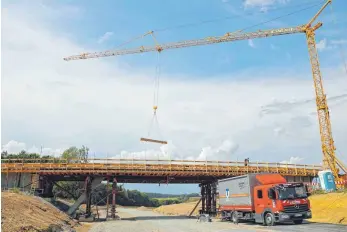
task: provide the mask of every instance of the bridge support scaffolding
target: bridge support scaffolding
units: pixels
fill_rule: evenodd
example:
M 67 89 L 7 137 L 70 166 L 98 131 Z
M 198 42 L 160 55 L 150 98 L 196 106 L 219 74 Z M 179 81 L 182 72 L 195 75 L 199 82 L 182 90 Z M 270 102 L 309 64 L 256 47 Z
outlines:
M 43 190 L 42 191 L 41 197 L 47 198 L 51 198 L 54 197 L 53 190 L 53 182 L 47 178 L 43 176 L 40 176 L 39 179 L 39 188 Z
M 201 189 L 201 198 L 202 206 L 200 212 L 199 210 L 199 214 L 208 214 L 211 216 L 215 216 L 217 213 L 216 201 L 217 197 L 217 192 L 216 183 L 214 182 L 210 183 L 203 183 L 199 185 Z
M 111 212 L 109 216 L 107 211 L 107 220 L 115 220 L 120 219 L 118 215 L 116 215 L 116 202 L 117 186 L 117 179 L 115 178 L 113 178 L 112 189 L 112 199 Z M 108 205 L 107 207 L 108 210 Z M 107 203 L 108 204 L 108 200 Z

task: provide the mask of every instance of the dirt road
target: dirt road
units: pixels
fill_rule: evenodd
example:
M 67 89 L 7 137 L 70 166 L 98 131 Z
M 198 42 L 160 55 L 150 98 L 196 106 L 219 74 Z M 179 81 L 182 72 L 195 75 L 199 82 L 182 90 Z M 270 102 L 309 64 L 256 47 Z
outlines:
M 272 227 L 266 227 L 255 224 L 248 224 L 242 223 L 235 225 L 229 222 L 220 222 L 219 220 L 215 220 L 211 223 L 199 222 L 195 219 L 179 216 L 166 216 L 150 211 L 139 210 L 134 208 L 118 208 L 117 210 L 122 220 L 102 222 L 97 223 L 88 231 L 93 232 L 111 232 L 115 231 L 124 232 L 130 231 L 135 232 L 207 232 L 219 232 L 238 231 L 242 232 L 257 231 L 307 231 L 311 230 L 317 232 L 321 231 L 327 232 L 325 231 L 334 232 L 347 231 L 347 226 L 316 223 L 307 223 L 300 225 L 279 225 Z

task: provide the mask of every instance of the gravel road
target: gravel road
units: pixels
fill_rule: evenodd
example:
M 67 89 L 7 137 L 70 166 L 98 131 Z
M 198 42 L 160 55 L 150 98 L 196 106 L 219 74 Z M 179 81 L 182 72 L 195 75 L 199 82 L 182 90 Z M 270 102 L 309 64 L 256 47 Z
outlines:
M 121 218 L 121 220 L 100 222 L 97 223 L 88 231 L 93 232 L 111 232 L 115 231 L 120 232 L 184 232 L 219 232 L 238 231 L 242 232 L 257 231 L 313 231 L 317 232 L 321 231 L 338 232 L 347 231 L 347 226 L 316 223 L 307 223 L 300 225 L 277 225 L 273 227 L 266 227 L 251 223 L 250 224 L 242 223 L 235 225 L 229 222 L 221 222 L 217 219 L 211 223 L 205 222 L 199 222 L 195 219 L 179 216 L 167 216 L 152 212 L 153 211 L 140 210 L 133 208 L 117 208 L 118 214 Z

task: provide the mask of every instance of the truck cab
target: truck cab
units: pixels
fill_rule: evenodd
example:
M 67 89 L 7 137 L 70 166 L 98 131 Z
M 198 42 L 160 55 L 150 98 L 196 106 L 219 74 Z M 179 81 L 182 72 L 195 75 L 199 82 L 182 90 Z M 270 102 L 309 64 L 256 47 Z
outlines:
M 272 225 L 277 222 L 281 222 L 292 221 L 296 224 L 301 224 L 303 221 L 303 219 L 307 219 L 313 217 L 310 208 L 310 202 L 308 198 L 307 190 L 303 184 L 304 183 L 285 183 L 283 184 L 260 185 L 254 187 L 254 218 L 256 222 L 262 223 L 266 225 Z

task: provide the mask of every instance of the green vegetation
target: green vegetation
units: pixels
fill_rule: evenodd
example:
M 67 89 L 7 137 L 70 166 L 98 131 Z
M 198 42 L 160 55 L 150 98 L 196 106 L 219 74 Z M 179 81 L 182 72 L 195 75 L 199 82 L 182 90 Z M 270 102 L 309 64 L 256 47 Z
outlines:
M 78 148 L 74 146 L 69 148 L 62 153 L 59 157 L 56 157 L 48 155 L 44 156 L 40 156 L 40 154 L 34 153 L 28 153 L 24 150 L 17 154 L 10 154 L 9 155 L 7 151 L 2 151 L 1 156 L 2 162 L 12 162 L 10 163 L 24 162 L 29 163 L 38 162 L 44 163 L 51 162 L 56 163 L 69 161 L 67 162 L 87 162 L 88 156 L 89 148 L 82 145 L 82 147 Z M 21 160 L 23 159 L 28 159 L 26 160 Z
M 191 201 L 191 198 L 195 198 L 199 199 L 200 198 L 198 193 L 186 194 L 170 194 L 152 193 L 146 193 L 150 198 L 158 201 L 160 205 L 164 205 L 177 204 L 185 202 Z
M 157 200 L 158 200 L 159 204 L 162 205 L 178 204 L 184 202 L 181 199 L 177 198 L 151 198 Z
M 198 193 L 184 194 L 170 194 L 154 193 L 145 193 L 151 198 L 180 198 L 184 196 L 186 196 L 186 198 L 195 197 L 199 197 L 199 194 Z

